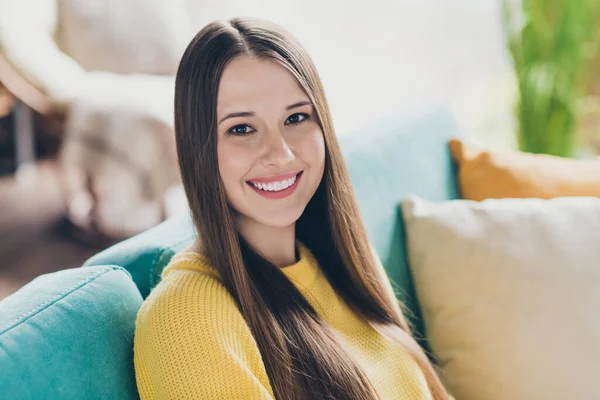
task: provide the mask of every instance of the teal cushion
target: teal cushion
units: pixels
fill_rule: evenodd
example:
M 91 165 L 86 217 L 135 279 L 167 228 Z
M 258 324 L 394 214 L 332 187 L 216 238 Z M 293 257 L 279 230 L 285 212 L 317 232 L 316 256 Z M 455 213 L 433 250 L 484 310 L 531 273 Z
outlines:
M 133 369 L 133 337 L 137 312 L 142 302 L 141 296 L 127 271 L 117 266 L 99 266 L 91 268 L 77 268 L 41 275 L 12 295 L 0 302 L 0 398 L 12 399 L 138 399 Z

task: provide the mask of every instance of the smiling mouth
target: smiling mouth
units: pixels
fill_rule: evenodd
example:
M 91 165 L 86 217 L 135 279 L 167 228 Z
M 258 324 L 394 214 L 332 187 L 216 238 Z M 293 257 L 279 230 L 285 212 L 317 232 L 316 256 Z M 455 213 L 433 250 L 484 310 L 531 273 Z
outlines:
M 299 173 L 287 179 L 283 180 L 268 182 L 260 182 L 246 181 L 247 184 L 255 191 L 261 195 L 268 198 L 281 198 L 286 197 L 292 193 L 293 193 L 297 186 L 304 171 L 300 171 Z
M 263 191 L 276 192 L 284 190 L 294 185 L 296 181 L 299 176 L 303 171 L 302 171 L 288 179 L 269 182 L 260 182 L 247 181 L 248 184 Z

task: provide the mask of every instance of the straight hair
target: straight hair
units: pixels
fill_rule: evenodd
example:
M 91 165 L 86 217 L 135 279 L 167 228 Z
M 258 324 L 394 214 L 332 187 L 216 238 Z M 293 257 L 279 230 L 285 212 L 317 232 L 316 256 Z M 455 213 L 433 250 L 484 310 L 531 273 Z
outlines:
M 262 256 L 239 233 L 218 171 L 216 106 L 219 83 L 225 67 L 236 57 L 246 56 L 275 61 L 291 72 L 311 101 L 324 137 L 325 149 L 325 167 L 322 181 L 296 224 L 296 238 L 312 251 L 324 274 L 336 292 L 354 312 L 381 334 L 406 350 L 422 369 L 433 399 L 446 400 L 448 395 L 427 356 L 411 335 L 399 302 L 369 242 L 357 205 L 350 180 L 334 130 L 322 83 L 310 56 L 293 36 L 279 26 L 267 21 L 253 18 L 235 18 L 228 21 L 216 21 L 205 26 L 194 38 L 185 51 L 177 71 L 175 90 L 175 129 L 179 164 L 186 194 L 203 253 L 220 273 L 224 285 L 236 302 L 258 345 L 275 397 L 283 400 L 314 399 L 337 399 L 370 400 L 378 397 L 366 374 L 339 343 L 334 333 L 299 291 L 277 266 Z

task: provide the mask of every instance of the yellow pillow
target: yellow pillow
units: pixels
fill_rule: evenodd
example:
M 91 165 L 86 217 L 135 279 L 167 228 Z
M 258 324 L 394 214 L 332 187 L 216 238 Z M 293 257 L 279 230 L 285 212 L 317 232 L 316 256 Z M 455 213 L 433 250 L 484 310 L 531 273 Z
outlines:
M 600 197 L 600 157 L 587 160 L 579 160 L 546 155 L 521 152 L 514 150 L 490 150 L 459 139 L 454 138 L 449 141 L 450 151 L 458 169 L 458 178 L 462 198 L 479 201 L 489 198 L 541 198 L 546 199 L 565 196 L 587 196 Z

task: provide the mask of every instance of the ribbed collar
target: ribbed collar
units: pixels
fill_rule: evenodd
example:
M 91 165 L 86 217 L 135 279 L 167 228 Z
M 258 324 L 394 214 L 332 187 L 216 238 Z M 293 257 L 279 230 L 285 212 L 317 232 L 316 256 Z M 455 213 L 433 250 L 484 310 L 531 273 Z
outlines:
M 299 260 L 293 264 L 282 268 L 281 271 L 293 282 L 306 288 L 310 287 L 314 283 L 318 276 L 320 271 L 317 260 L 312 253 L 309 248 L 299 241 L 296 241 L 296 245 L 299 253 Z
M 299 255 L 299 260 L 295 263 L 280 269 L 294 284 L 307 288 L 315 282 L 319 275 L 320 269 L 317 261 L 310 249 L 296 239 L 296 245 Z M 163 280 L 172 270 L 193 270 L 208 273 L 220 279 L 219 272 L 212 264 L 208 258 L 192 250 L 192 247 L 189 247 L 173 256 L 169 263 L 162 272 L 161 277 Z

